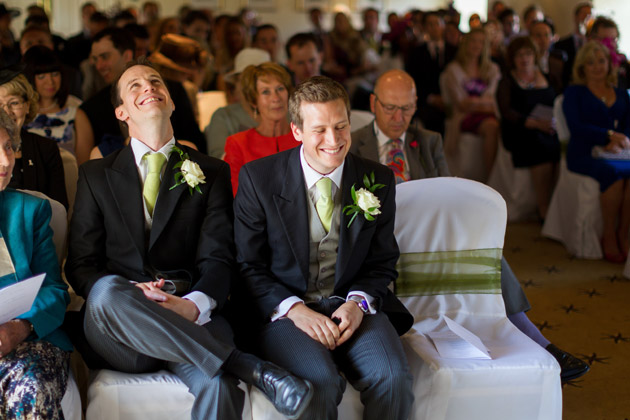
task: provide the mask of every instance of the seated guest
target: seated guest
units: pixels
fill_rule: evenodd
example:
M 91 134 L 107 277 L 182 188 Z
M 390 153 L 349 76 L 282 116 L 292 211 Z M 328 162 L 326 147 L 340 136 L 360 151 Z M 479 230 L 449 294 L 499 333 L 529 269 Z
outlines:
M 501 128 L 503 144 L 511 154 L 512 160 L 516 168 L 529 168 L 536 196 L 539 216 L 545 218 L 551 197 L 557 178 L 560 155 L 560 144 L 555 131 L 552 111 L 556 93 L 538 66 L 538 50 L 530 37 L 517 37 L 508 46 L 506 57 L 510 72 L 504 76 L 499 85 L 496 98 L 501 116 Z M 544 107 L 546 111 L 541 114 L 535 111 Z
M 363 10 L 362 15 L 363 25 L 363 29 L 359 32 L 368 47 L 375 53 L 379 55 L 383 53 L 383 34 L 379 28 L 379 11 L 372 7 L 370 7 Z
M 0 110 L 0 200 L 0 239 L 5 246 L 0 247 L 0 258 L 3 267 L 0 271 L 0 289 L 40 273 L 47 274 L 30 310 L 0 325 L 0 407 L 0 417 L 4 419 L 54 419 L 63 418 L 61 403 L 66 388 L 72 344 L 60 328 L 63 321 L 69 298 L 66 285 L 62 280 L 50 226 L 51 208 L 48 201 L 8 188 L 16 158 L 15 151 L 19 145 L 19 132 L 14 122 L 4 111 Z
M 224 76 L 235 68 L 236 64 L 236 57 L 239 52 L 248 46 L 249 42 L 249 38 L 247 28 L 240 18 L 233 16 L 225 23 L 222 41 L 215 53 L 215 66 L 219 76 L 217 83 L 218 90 L 224 90 Z
M 112 151 L 122 147 L 124 139 L 120 126 L 115 117 L 110 98 L 112 82 L 123 69 L 126 63 L 132 60 L 135 48 L 133 37 L 126 30 L 119 28 L 109 28 L 94 36 L 91 54 L 96 68 L 108 85 L 81 105 L 81 109 L 86 113 L 93 131 L 95 144 L 101 148 L 102 154 L 106 155 Z M 195 121 L 192 106 L 181 83 L 173 81 L 166 81 L 176 108 L 171 120 L 176 134 L 178 138 L 192 141 L 200 151 L 205 152 L 205 140 Z M 106 144 L 101 147 L 101 142 L 107 134 Z
M 488 49 L 488 41 L 483 29 L 472 29 L 463 39 L 455 58 L 446 68 L 442 74 L 441 84 L 446 91 L 441 93 L 448 98 L 451 116 L 445 136 L 445 147 L 447 153 L 456 153 L 460 132 L 469 132 L 481 136 L 483 140 L 483 162 L 487 178 L 492 170 L 497 151 L 499 132 L 499 125 L 496 117 L 495 94 L 500 75 L 499 67 L 491 62 Z
M 366 58 L 367 45 L 358 32 L 353 27 L 347 15 L 341 12 L 335 14 L 333 27 L 329 34 L 331 53 L 326 59 L 331 63 L 331 68 L 326 70 L 338 80 L 343 82 L 352 77 L 364 75 L 366 72 L 374 70 L 374 65 L 368 62 Z
M 18 71 L 9 68 L 0 70 L 0 105 L 15 123 L 19 131 L 17 136 L 18 144 L 15 150 L 15 163 L 9 187 L 38 191 L 61 203 L 67 208 L 68 202 L 66 191 L 63 165 L 58 147 L 55 141 L 26 131 L 24 125 L 30 123 L 37 114 L 38 102 L 38 94 L 28 82 L 25 76 Z
M 592 177 L 599 183 L 603 225 L 602 246 L 605 258 L 611 262 L 624 263 L 629 249 L 628 236 L 630 225 L 630 161 L 597 159 L 592 156 L 593 146 L 602 146 L 607 152 L 617 153 L 630 147 L 630 101 L 626 91 L 615 87 L 617 75 L 611 61 L 609 49 L 596 41 L 589 41 L 577 54 L 573 71 L 573 85 L 565 89 L 563 108 L 571 136 L 567 152 L 567 166 L 569 170 Z
M 348 153 L 351 145 L 349 98 L 340 84 L 322 76 L 317 76 L 298 86 L 290 100 L 291 130 L 302 146 L 248 163 L 240 172 L 239 190 L 234 203 L 237 256 L 242 280 L 239 290 L 246 295 L 248 304 L 255 313 L 249 321 L 256 329 L 254 344 L 260 355 L 313 382 L 314 396 L 302 419 L 335 419 L 347 381 L 360 392 L 364 408 L 364 419 L 408 419 L 413 401 L 412 379 L 399 336 L 411 327 L 414 319 L 387 286 L 398 277 L 395 267 L 400 253 L 394 236 L 395 184 L 393 173 L 383 166 Z M 384 187 L 376 190 L 372 199 L 380 202 L 378 214 L 360 214 L 354 219 L 342 212 L 343 206 L 353 203 L 350 191 L 353 185 L 362 185 L 365 175 Z
M 273 24 L 265 24 L 257 27 L 252 40 L 252 47 L 261 49 L 268 52 L 270 55 L 272 62 L 278 62 L 278 52 L 280 45 L 278 30 Z
M 241 168 L 245 163 L 282 151 L 290 149 L 300 145 L 291 132 L 287 117 L 288 113 L 288 100 L 292 87 L 290 77 L 284 68 L 277 64 L 268 62 L 255 66 L 248 66 L 242 74 L 240 79 L 243 95 L 254 111 L 255 118 L 258 123 L 257 127 L 233 135 L 227 138 L 225 148 L 225 155 L 224 159 L 230 166 L 232 178 L 233 192 L 235 196 L 238 188 L 238 175 Z
M 242 92 L 241 73 L 250 65 L 256 66 L 270 61 L 270 56 L 267 52 L 256 48 L 245 48 L 236 56 L 234 70 L 226 75 L 225 79 L 226 83 L 232 93 L 233 101 L 228 100 L 228 105 L 218 109 L 214 112 L 208 125 L 204 130 L 207 146 L 208 155 L 218 158 L 223 158 L 225 151 L 225 144 L 228 137 L 235 134 L 257 126 L 258 122 L 256 121 L 253 109 L 245 98 Z
M 536 45 L 538 50 L 540 71 L 545 75 L 556 94 L 560 94 L 563 90 L 563 79 L 564 67 L 567 60 L 567 56 L 566 52 L 554 48 L 552 44 L 555 37 L 553 24 L 548 20 L 543 20 L 532 23 L 530 34 L 531 39 Z
M 311 33 L 299 33 L 292 36 L 287 42 L 285 47 L 287 58 L 287 67 L 292 74 L 293 85 L 296 86 L 313 76 L 321 75 L 321 67 L 323 58 L 320 44 L 316 37 Z
M 23 58 L 23 62 L 26 64 L 25 73 L 28 80 L 35 88 L 39 96 L 38 106 L 38 113 L 33 121 L 24 126 L 30 132 L 55 140 L 59 146 L 69 151 L 77 157 L 78 164 L 85 162 L 88 158 L 94 143 L 89 123 L 85 114 L 79 107 L 81 101 L 68 93 L 68 81 L 62 64 L 54 53 L 46 47 L 38 46 L 29 49 Z
M 93 2 L 84 2 L 81 7 L 82 31 L 67 39 L 65 53 L 64 62 L 78 70 L 82 62 L 90 56 L 91 38 L 109 25 L 109 21 L 106 15 L 97 10 Z
M 591 19 L 591 15 L 593 4 L 589 1 L 579 3 L 575 6 L 573 15 L 574 21 L 574 32 L 566 37 L 562 38 L 554 44 L 555 48 L 566 53 L 567 60 L 563 70 L 562 87 L 562 91 L 567 86 L 571 80 L 571 76 L 573 65 L 577 52 L 587 41 L 586 36 L 588 23 Z
M 626 90 L 630 87 L 630 65 L 626 56 L 618 50 L 619 29 L 615 21 L 603 16 L 599 16 L 593 22 L 588 36 L 589 40 L 597 40 L 608 48 L 610 55 L 610 63 L 616 73 L 617 81 L 617 87 Z
M 451 176 L 443 153 L 441 136 L 437 133 L 417 128 L 410 124 L 415 110 L 416 90 L 413 79 L 406 73 L 399 70 L 392 70 L 381 75 L 377 81 L 371 100 L 371 109 L 375 116 L 374 122 L 353 133 L 351 151 L 359 156 L 379 162 L 390 167 L 394 172 L 396 179 L 401 181 L 446 176 Z M 503 257 L 501 269 L 501 288 L 508 317 L 516 327 L 551 353 L 558 361 L 561 367 L 561 377 L 563 381 L 574 379 L 586 373 L 590 369 L 586 363 L 550 343 L 540 332 L 524 313 L 531 308 L 518 280 Z
M 103 366 L 130 373 L 151 372 L 166 368 L 176 374 L 195 397 L 191 419 L 241 419 L 245 395 L 238 387 L 239 379 L 260 389 L 283 415 L 297 418 L 311 399 L 311 385 L 280 368 L 233 348 L 231 328 L 221 313 L 228 298 L 234 273 L 233 218 L 228 165 L 176 142 L 170 119 L 174 106 L 163 79 L 147 59 L 130 63 L 113 85 L 112 97 L 116 117 L 127 126 L 132 139 L 130 145 L 103 159 L 88 162 L 80 167 L 76 204 L 70 227 L 68 260 L 65 267 L 68 280 L 78 294 L 86 299 L 79 330 L 74 338 L 89 366 Z M 174 177 L 185 172 L 185 179 Z M 186 160 L 181 168 L 174 166 Z

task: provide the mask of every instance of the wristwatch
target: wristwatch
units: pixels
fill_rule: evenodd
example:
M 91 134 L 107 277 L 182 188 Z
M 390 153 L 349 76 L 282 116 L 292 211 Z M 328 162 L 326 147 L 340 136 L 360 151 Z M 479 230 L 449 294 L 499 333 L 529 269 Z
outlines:
M 355 302 L 359 308 L 364 314 L 368 314 L 370 313 L 369 304 L 367 300 L 363 297 L 359 295 L 350 295 L 347 300 Z
M 610 129 L 608 130 L 607 131 L 607 138 L 610 140 L 614 133 L 614 130 Z

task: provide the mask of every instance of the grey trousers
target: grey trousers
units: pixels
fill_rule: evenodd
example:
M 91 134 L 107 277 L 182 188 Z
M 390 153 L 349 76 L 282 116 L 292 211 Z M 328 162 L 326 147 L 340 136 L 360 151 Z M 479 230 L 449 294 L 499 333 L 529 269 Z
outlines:
M 502 295 L 506 309 L 507 315 L 511 315 L 526 311 L 528 311 L 531 307 L 525 294 L 519 282 L 505 258 L 502 258 L 501 263 L 501 285 Z
M 260 353 L 263 358 L 287 369 L 296 375 L 310 381 L 314 387 L 314 396 L 301 418 L 317 420 L 337 419 L 337 407 L 341 400 L 347 384 L 338 371 L 342 371 L 345 377 L 361 394 L 361 400 L 364 406 L 364 419 L 383 420 L 393 419 L 403 420 L 408 418 L 414 398 L 412 391 L 413 380 L 401 342 L 394 328 L 385 314 L 365 315 L 362 322 L 350 340 L 335 350 L 331 351 L 296 327 L 291 320 L 285 318 L 266 325 L 262 331 L 258 342 Z M 329 317 L 343 301 L 338 299 L 324 299 L 320 304 L 308 306 Z
M 85 335 L 92 348 L 117 370 L 130 373 L 150 372 L 166 368 L 176 374 L 189 388 L 195 399 L 192 411 L 192 419 L 241 419 L 245 395 L 238 387 L 239 380 L 219 369 L 234 348 L 232 331 L 227 321 L 220 316 L 214 314 L 211 321 L 201 326 L 187 320 L 175 313 L 146 298 L 139 288 L 120 276 L 107 276 L 100 279 L 93 287 L 87 299 L 84 323 Z

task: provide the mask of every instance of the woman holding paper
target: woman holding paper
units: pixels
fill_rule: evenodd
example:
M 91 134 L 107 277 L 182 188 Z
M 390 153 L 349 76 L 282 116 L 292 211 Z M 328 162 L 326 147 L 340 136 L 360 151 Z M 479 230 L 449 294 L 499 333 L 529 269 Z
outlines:
M 616 87 L 617 71 L 611 64 L 610 53 L 606 47 L 597 41 L 590 41 L 579 50 L 573 68 L 573 80 L 575 84 L 564 91 L 563 109 L 571 137 L 567 152 L 567 166 L 569 170 L 589 176 L 598 181 L 600 188 L 600 200 L 603 222 L 602 248 L 606 259 L 612 262 L 624 263 L 628 254 L 630 222 L 630 160 L 610 160 L 594 158 L 592 153 L 594 146 L 599 146 L 614 154 L 630 148 L 630 100 L 627 92 Z
M 506 149 L 510 151 L 514 166 L 518 168 L 529 168 L 537 200 L 539 216 L 545 218 L 558 173 L 558 165 L 560 158 L 560 144 L 554 128 L 552 117 L 552 109 L 556 94 L 538 66 L 538 51 L 531 38 L 525 36 L 512 39 L 507 49 L 506 62 L 511 71 L 500 81 L 496 96 L 501 118 L 502 141 Z
M 48 201 L 8 188 L 15 162 L 15 149 L 18 143 L 18 129 L 10 117 L 0 108 L 0 290 L 37 274 L 45 272 L 46 276 L 30 310 L 13 319 L 4 319 L 6 307 L 0 307 L 0 419 L 38 418 L 53 419 L 64 418 L 59 404 L 65 392 L 72 344 L 61 328 L 69 298 L 66 285 L 62 280 L 49 223 L 51 216 L 51 208 Z

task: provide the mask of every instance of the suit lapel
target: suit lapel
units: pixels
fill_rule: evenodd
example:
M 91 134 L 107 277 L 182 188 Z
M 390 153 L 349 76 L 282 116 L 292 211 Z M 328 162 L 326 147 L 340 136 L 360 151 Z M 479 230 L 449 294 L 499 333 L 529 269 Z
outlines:
M 142 199 L 142 193 L 140 185 L 140 180 L 137 167 L 134 160 L 133 152 L 130 146 L 123 148 L 113 163 L 111 168 L 106 168 L 106 178 L 124 224 L 132 239 L 139 253 L 140 258 L 143 259 L 145 251 L 144 238 L 144 213 Z
M 343 172 L 341 194 L 342 192 L 342 200 L 340 220 L 340 237 L 338 251 L 338 256 L 335 274 L 335 279 L 337 283 L 344 273 L 351 256 L 358 237 L 365 220 L 361 214 L 357 216 L 349 228 L 347 226 L 352 216 L 343 214 L 343 208 L 347 205 L 354 204 L 350 192 L 354 183 L 356 191 L 363 186 L 363 174 L 359 173 L 360 168 L 357 167 L 353 154 L 348 154 L 346 158 L 345 164 Z
M 359 136 L 360 138 L 358 139 L 361 143 L 358 150 L 358 154 L 364 158 L 378 162 L 379 162 L 378 145 L 378 141 L 374 132 L 374 120 L 363 129 L 362 129 Z
M 420 152 L 422 146 L 421 141 L 420 134 L 412 130 L 407 130 L 405 138 L 405 153 L 407 157 L 406 162 L 408 166 L 409 174 L 411 180 L 420 179 L 425 177 L 426 171 L 422 158 L 422 154 Z M 415 140 L 415 147 L 411 146 Z
M 22 169 L 23 185 L 28 186 L 39 186 L 37 179 L 37 173 L 38 169 L 35 165 L 36 161 L 34 157 L 36 153 L 33 139 L 29 136 L 24 134 L 24 130 L 22 130 L 22 137 L 28 140 L 22 142 Z
M 285 180 L 281 194 L 272 196 L 278 212 L 278 216 L 284 229 L 285 233 L 294 256 L 298 263 L 306 282 L 309 276 L 309 249 L 310 245 L 309 241 L 310 235 L 309 231 L 308 208 L 304 178 L 300 161 L 300 147 L 296 147 L 288 158 L 284 179 Z
M 175 170 L 173 166 L 181 160 L 178 153 L 171 151 L 163 176 L 154 210 L 154 215 L 149 240 L 149 249 L 151 248 L 168 223 L 182 194 L 190 192 L 187 184 L 180 185 L 172 190 L 169 189 L 175 184 L 174 174 L 180 169 Z M 181 145 L 177 144 L 175 145 L 181 148 Z

